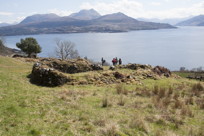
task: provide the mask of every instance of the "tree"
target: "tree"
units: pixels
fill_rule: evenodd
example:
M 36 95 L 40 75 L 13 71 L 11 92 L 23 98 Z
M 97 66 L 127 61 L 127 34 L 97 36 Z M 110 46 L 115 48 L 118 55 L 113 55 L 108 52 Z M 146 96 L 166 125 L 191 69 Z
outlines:
M 75 49 L 73 48 L 75 48 L 75 44 L 70 41 L 66 41 L 56 40 L 56 45 L 57 45 L 55 50 L 56 54 L 56 56 L 62 59 L 62 60 L 67 59 L 71 59 L 79 57 L 79 54 L 77 50 Z
M 180 67 L 180 71 L 183 72 L 187 69 L 184 67 Z
M 35 53 L 36 54 L 41 52 L 41 48 L 36 39 L 31 37 L 23 39 L 21 39 L 20 43 L 16 43 L 16 46 L 19 48 L 29 56 L 27 57 L 31 57 L 32 53 Z

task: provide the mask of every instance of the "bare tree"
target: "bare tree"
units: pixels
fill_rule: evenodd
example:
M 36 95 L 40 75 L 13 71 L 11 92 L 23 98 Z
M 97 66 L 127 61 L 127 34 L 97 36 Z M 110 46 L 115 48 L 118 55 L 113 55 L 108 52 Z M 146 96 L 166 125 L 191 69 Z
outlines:
M 56 39 L 56 45 L 57 45 L 55 50 L 56 54 L 56 56 L 62 59 L 62 60 L 67 59 L 71 59 L 79 57 L 79 54 L 77 50 L 75 49 L 73 48 L 75 48 L 75 44 L 70 41 L 63 41 L 58 39 L 57 41 Z

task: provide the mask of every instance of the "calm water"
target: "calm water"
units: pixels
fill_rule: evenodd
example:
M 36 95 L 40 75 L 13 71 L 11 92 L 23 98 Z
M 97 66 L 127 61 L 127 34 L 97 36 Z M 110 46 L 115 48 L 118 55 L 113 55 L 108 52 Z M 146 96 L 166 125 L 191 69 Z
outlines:
M 173 70 L 179 69 L 182 65 L 183 66 L 190 69 L 195 67 L 204 66 L 204 27 L 184 27 L 177 29 L 153 30 L 140 31 L 136 31 L 125 33 L 93 33 L 71 34 L 56 34 L 34 35 L 30 35 L 36 39 L 42 47 L 42 53 L 38 56 L 47 57 L 53 57 L 56 44 L 55 41 L 56 39 L 69 40 L 76 44 L 76 48 L 79 52 L 82 57 L 86 56 L 96 61 L 100 61 L 102 56 L 106 61 L 111 62 L 112 58 L 115 57 L 122 58 L 123 63 L 136 63 L 156 65 L 161 65 L 169 68 Z M 31 36 L 6 36 L 6 45 L 9 47 L 16 48 L 15 44 L 20 41 L 21 38 L 29 37 Z

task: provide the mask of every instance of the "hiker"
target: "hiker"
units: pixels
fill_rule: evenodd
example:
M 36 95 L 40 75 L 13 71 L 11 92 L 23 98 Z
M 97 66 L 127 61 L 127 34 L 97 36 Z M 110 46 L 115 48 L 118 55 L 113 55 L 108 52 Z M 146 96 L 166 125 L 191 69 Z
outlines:
M 122 61 L 120 57 L 119 60 L 119 65 L 122 65 Z
M 113 65 L 114 67 L 116 64 L 116 59 L 114 57 L 112 61 Z
M 103 67 L 103 62 L 104 60 L 102 56 L 101 61 Z
M 101 61 L 102 63 L 102 67 L 106 61 L 102 58 L 104 57 L 102 57 Z
M 116 59 L 115 63 L 116 61 L 116 66 L 118 64 L 118 60 L 116 56 L 115 60 Z

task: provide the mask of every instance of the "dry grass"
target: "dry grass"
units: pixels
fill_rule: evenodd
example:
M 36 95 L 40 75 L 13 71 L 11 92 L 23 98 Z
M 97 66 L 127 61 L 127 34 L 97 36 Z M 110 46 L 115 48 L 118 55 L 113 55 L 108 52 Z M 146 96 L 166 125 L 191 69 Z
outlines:
M 54 88 L 41 87 L 30 84 L 29 80 L 26 76 L 31 72 L 32 65 L 25 64 L 15 60 L 9 61 L 5 58 L 0 60 L 0 119 L 0 136 L 6 136 L 19 135 L 23 136 L 30 135 L 42 135 L 54 136 L 58 135 L 79 136 L 99 135 L 108 136 L 131 136 L 138 135 L 161 136 L 175 136 L 179 134 L 179 136 L 204 136 L 203 126 L 204 108 L 204 94 L 202 82 L 191 81 L 183 79 L 163 78 L 156 80 L 152 80 L 148 79 L 139 81 L 142 84 L 113 84 L 107 85 L 103 84 L 91 85 L 66 85 Z M 73 74 L 74 79 L 80 78 L 80 80 L 86 78 L 84 72 L 77 74 Z M 126 70 L 125 73 L 134 75 L 137 79 L 137 72 Z M 191 132 L 187 130 L 193 125 Z M 122 73 L 123 69 L 119 71 Z M 93 72 L 93 74 L 98 74 Z
M 118 101 L 118 105 L 123 106 L 125 105 L 125 100 L 123 96 L 121 94 Z
M 146 133 L 146 134 L 150 133 L 150 128 L 146 121 L 144 119 L 141 115 L 138 116 L 137 114 L 135 117 L 131 118 L 130 122 L 129 123 L 129 127 L 134 129 L 138 129 L 138 130 Z
M 128 95 L 128 91 L 123 84 L 118 84 L 116 87 L 116 92 L 117 94 L 121 94 Z
M 102 100 L 102 107 L 104 108 L 109 106 L 108 96 L 106 95 L 105 95 Z
M 119 129 L 117 125 L 113 123 L 109 124 L 108 124 L 104 127 L 106 128 L 101 129 L 101 132 L 100 133 L 104 136 L 117 136 L 118 130 Z
M 181 112 L 180 114 L 184 116 L 194 117 L 193 116 L 193 114 L 190 108 L 188 107 L 190 106 L 185 106 L 187 105 L 183 106 L 182 105 Z

